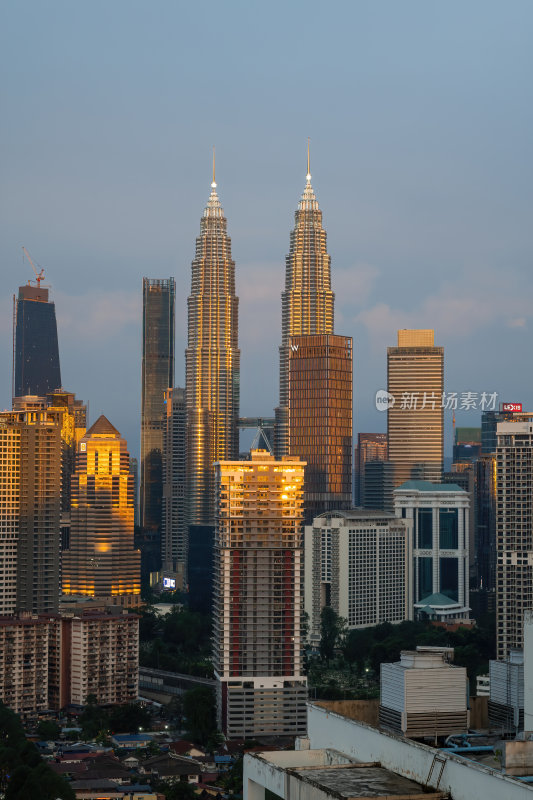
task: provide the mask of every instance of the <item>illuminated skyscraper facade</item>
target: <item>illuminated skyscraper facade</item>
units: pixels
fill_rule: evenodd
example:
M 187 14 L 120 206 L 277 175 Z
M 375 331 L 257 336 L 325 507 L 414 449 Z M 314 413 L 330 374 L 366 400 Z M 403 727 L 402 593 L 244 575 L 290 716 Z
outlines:
M 250 461 L 224 461 L 216 464 L 216 506 L 213 661 L 217 683 L 218 722 L 228 739 L 243 739 L 263 735 L 297 735 L 306 733 L 306 679 L 302 672 L 302 649 L 300 621 L 303 608 L 302 579 L 303 556 L 302 541 L 304 462 L 292 456 L 277 461 L 266 451 L 252 449 Z
M 14 300 L 15 327 L 13 396 L 32 395 L 42 396 L 61 387 L 60 363 L 59 358 L 57 328 L 54 303 L 49 302 L 48 287 L 26 285 L 20 287 L 18 299 Z
M 68 548 L 70 532 L 71 479 L 75 469 L 75 461 L 79 442 L 86 431 L 87 407 L 82 401 L 76 398 L 74 393 L 62 390 L 47 393 L 46 397 L 28 396 L 17 397 L 13 398 L 13 409 L 19 411 L 35 412 L 47 410 L 50 415 L 55 412 L 60 428 L 61 440 L 61 549 Z
M 102 414 L 79 443 L 76 468 L 72 481 L 70 546 L 63 554 L 63 593 L 113 598 L 117 604 L 136 605 L 140 598 L 140 553 L 134 549 L 134 488 L 126 442 L 110 422 Z
M 324 512 L 334 509 L 350 509 L 352 504 L 351 470 L 352 438 L 352 338 L 330 334 L 290 336 L 288 343 L 288 409 L 289 451 L 290 455 L 299 457 L 307 463 L 305 474 L 304 509 L 305 524 L 310 524 L 315 517 Z
M 216 183 L 213 175 L 211 193 L 200 223 L 200 234 L 196 240 L 196 251 L 192 266 L 191 293 L 188 298 L 188 345 L 186 351 L 187 454 L 187 520 L 191 537 L 191 526 L 212 526 L 214 522 L 214 462 L 238 457 L 238 436 L 240 353 L 238 346 L 238 299 L 235 294 L 235 263 L 232 259 L 230 238 L 227 234 L 227 222 L 216 191 Z
M 38 409 L 31 411 L 0 412 L 0 614 L 11 614 L 16 610 L 38 613 L 57 612 L 59 603 L 61 464 L 61 447 L 60 418 L 58 413 Z
M 163 480 L 162 473 L 162 454 L 166 415 L 164 408 L 164 391 L 174 384 L 175 298 L 175 282 L 173 278 L 165 279 L 153 279 L 143 278 L 143 345 L 142 368 L 141 431 L 140 511 L 141 526 L 147 532 L 152 532 L 155 537 L 160 533 Z
M 322 215 L 312 186 L 308 159 L 308 169 L 305 188 L 295 215 L 295 226 L 290 235 L 290 248 L 286 260 L 285 288 L 282 294 L 282 339 L 280 349 L 280 394 L 279 407 L 276 411 L 275 447 L 277 458 L 289 453 L 288 411 L 289 395 L 289 368 L 290 336 L 334 334 L 334 294 L 331 289 L 330 258 L 326 249 L 326 232 L 322 225 Z
M 444 351 L 442 347 L 434 347 L 434 330 L 398 330 L 398 347 L 388 347 L 387 355 L 388 393 L 394 397 L 394 404 L 388 407 L 388 458 L 394 465 L 394 481 L 396 486 L 410 479 L 421 479 L 436 483 L 441 482 L 443 466 L 443 409 Z

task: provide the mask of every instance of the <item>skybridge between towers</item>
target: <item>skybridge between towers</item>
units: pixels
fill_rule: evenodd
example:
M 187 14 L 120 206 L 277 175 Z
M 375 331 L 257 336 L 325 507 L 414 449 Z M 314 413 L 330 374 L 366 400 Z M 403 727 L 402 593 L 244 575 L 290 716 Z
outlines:
M 249 449 L 251 450 L 258 449 L 266 449 L 273 456 L 273 445 L 274 427 L 275 419 L 272 417 L 242 417 L 237 420 L 237 426 L 239 431 L 248 430 L 255 430 L 256 432 Z

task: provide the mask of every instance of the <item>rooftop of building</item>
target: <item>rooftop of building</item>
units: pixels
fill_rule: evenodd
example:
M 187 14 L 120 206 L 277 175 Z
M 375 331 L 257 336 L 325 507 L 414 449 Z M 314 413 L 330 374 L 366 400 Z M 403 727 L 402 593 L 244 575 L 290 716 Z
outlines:
M 357 719 L 351 719 L 331 708 L 308 703 L 308 733 L 307 748 L 340 748 L 346 760 L 375 760 L 388 770 L 420 783 L 430 792 L 437 788 L 454 800 L 503 800 L 531 800 L 533 796 L 533 741 L 500 741 L 501 730 L 487 738 L 487 732 L 469 732 L 461 736 L 450 737 L 449 746 L 443 748 L 411 739 L 393 732 L 383 730 Z M 291 765 L 284 758 L 293 755 L 275 753 L 276 763 L 288 773 Z M 285 799 L 297 794 L 279 792 Z M 468 739 L 463 748 L 462 738 Z
M 439 483 L 433 483 L 429 481 L 421 480 L 409 480 L 398 486 L 394 491 L 397 492 L 402 492 L 411 491 L 432 493 L 439 492 L 445 492 L 449 493 L 454 492 L 466 494 L 463 488 L 456 484 L 452 483 L 443 484 Z
M 229 465 L 250 469 L 253 462 L 259 464 L 263 463 L 288 465 L 295 464 L 299 466 L 306 466 L 306 462 L 302 460 L 297 456 L 284 456 L 280 459 L 276 459 L 268 450 L 262 449 L 251 449 L 248 459 L 223 460 L 214 463 L 226 466 Z
M 445 609 L 452 609 L 457 610 L 463 608 L 460 603 L 441 593 L 434 593 L 422 599 L 418 602 L 414 604 L 414 608 L 421 609 L 427 607 Z
M 94 435 L 109 435 L 120 438 L 120 433 L 109 421 L 104 415 L 100 415 L 100 416 L 85 434 L 84 438 Z
M 200 764 L 191 758 L 182 757 L 174 754 L 162 754 L 149 759 L 143 762 L 142 767 L 143 771 L 150 772 L 157 771 L 161 776 L 168 775 L 184 775 L 201 774 L 201 769 Z
M 380 510 L 369 509 L 361 507 L 356 507 L 351 509 L 328 511 L 319 515 L 314 519 L 320 519 L 337 518 L 349 520 L 360 521 L 367 519 L 371 520 L 384 519 L 398 522 L 400 519 L 394 513 Z
M 363 762 L 332 749 L 326 748 L 317 750 L 292 751 L 281 753 L 262 752 L 246 756 L 246 759 L 256 759 L 271 768 L 285 772 L 288 778 L 286 782 L 286 797 L 293 796 L 310 797 L 315 796 L 340 800 L 347 798 L 366 800 L 373 798 L 383 798 L 403 800 L 419 800 L 422 796 L 428 800 L 436 800 L 446 797 L 446 793 L 425 788 L 422 784 L 384 768 L 379 762 Z
M 112 741 L 119 743 L 130 743 L 149 741 L 153 739 L 152 735 L 144 733 L 139 733 L 137 734 L 113 734 Z

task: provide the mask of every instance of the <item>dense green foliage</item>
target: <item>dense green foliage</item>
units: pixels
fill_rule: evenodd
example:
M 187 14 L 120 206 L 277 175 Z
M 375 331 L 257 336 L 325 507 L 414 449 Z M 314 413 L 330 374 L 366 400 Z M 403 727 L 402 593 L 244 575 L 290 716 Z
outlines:
M 141 612 L 140 631 L 141 646 L 140 659 L 141 666 L 178 672 L 203 677 L 212 677 L 211 650 L 211 636 L 212 624 L 210 616 L 177 607 L 164 617 L 159 617 L 153 608 L 145 606 Z
M 61 776 L 54 773 L 42 759 L 34 745 L 27 740 L 21 723 L 17 715 L 0 702 L 0 730 L 2 734 L 0 741 L 0 794 L 4 793 L 5 800 L 21 800 L 21 798 L 39 798 L 39 800 L 74 800 L 75 795 L 71 787 Z
M 46 741 L 48 740 L 55 741 L 60 736 L 61 728 L 55 720 L 41 720 L 37 726 L 36 732 L 42 741 Z
M 368 699 L 379 696 L 379 680 L 380 664 L 399 660 L 401 650 L 415 649 L 417 645 L 446 646 L 455 648 L 454 664 L 466 667 L 473 692 L 475 685 L 475 677 L 488 671 L 488 661 L 495 657 L 495 631 L 493 618 L 482 619 L 480 624 L 451 631 L 427 622 L 406 622 L 396 625 L 385 623 L 377 626 L 345 632 L 342 622 L 331 609 L 327 616 L 322 614 L 322 639 L 320 645 L 320 657 L 308 655 L 308 674 L 311 696 L 323 699 Z
M 198 797 L 192 785 L 185 781 L 179 781 L 172 783 L 161 781 L 157 786 L 157 790 L 165 796 L 166 800 L 193 800 Z
M 336 648 L 340 646 L 344 643 L 346 624 L 346 620 L 338 616 L 334 609 L 329 606 L 324 606 L 321 612 L 321 638 L 319 647 L 321 657 L 327 661 L 332 660 Z
M 214 692 L 212 689 L 205 687 L 197 687 L 186 692 L 183 696 L 183 711 L 186 718 L 187 730 L 189 735 L 195 742 L 206 745 L 215 741 L 217 732 L 216 719 L 216 710 Z
M 473 679 L 478 674 L 488 671 L 488 660 L 495 657 L 495 638 L 493 626 L 476 625 L 469 627 L 461 627 L 456 631 L 450 631 L 426 622 L 404 622 L 398 625 L 386 623 L 370 628 L 350 631 L 346 638 L 343 653 L 345 659 L 359 668 L 369 667 L 375 674 L 379 674 L 379 664 L 385 662 L 393 662 L 399 660 L 401 650 L 415 649 L 417 645 L 448 646 L 455 648 L 454 663 L 467 668 L 469 677 Z
M 146 730 L 150 728 L 151 716 L 148 710 L 137 704 L 130 704 L 114 707 L 108 710 L 102 708 L 96 705 L 93 696 L 88 696 L 87 705 L 79 719 L 79 725 L 82 729 L 82 734 L 85 739 L 92 739 L 104 736 L 108 733 L 137 733 L 140 727 Z
M 231 766 L 227 772 L 218 780 L 218 784 L 233 795 L 242 795 L 243 785 L 243 756 L 241 755 Z

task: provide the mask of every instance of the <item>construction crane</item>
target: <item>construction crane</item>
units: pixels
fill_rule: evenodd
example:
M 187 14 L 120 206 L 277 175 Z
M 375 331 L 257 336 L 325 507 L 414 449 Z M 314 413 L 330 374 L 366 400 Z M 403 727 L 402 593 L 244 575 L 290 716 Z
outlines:
M 44 278 L 44 268 L 41 268 L 40 272 L 38 272 L 36 267 L 33 262 L 28 252 L 24 246 L 22 246 L 23 254 L 23 261 L 24 259 L 24 254 L 31 265 L 34 272 L 36 279 L 37 288 L 41 288 L 41 282 Z M 31 285 L 31 280 L 28 280 L 28 285 Z M 43 284 L 43 288 L 48 288 L 50 287 L 45 287 Z

